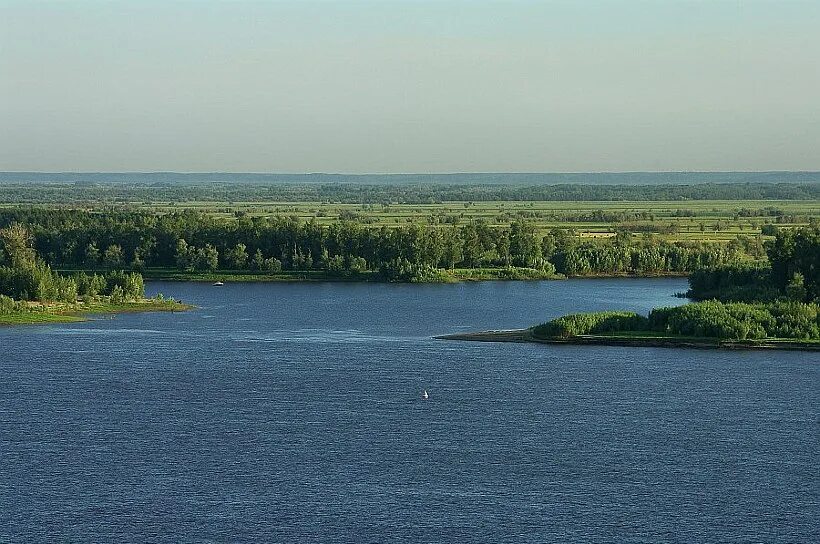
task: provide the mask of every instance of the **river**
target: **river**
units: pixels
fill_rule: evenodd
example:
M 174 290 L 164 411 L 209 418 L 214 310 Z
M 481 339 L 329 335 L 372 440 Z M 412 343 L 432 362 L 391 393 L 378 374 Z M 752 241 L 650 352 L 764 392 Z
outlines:
M 685 302 L 672 295 L 687 288 L 682 279 L 611 279 L 421 285 L 320 283 L 211 285 L 154 282 L 147 288 L 198 306 L 191 312 L 106 316 L 80 324 L 0 328 L 0 542 L 718 542 L 820 542 L 820 362 L 813 353 L 475 343 L 434 340 L 434 335 L 473 330 L 525 327 L 568 312 L 616 309 L 641 311 Z

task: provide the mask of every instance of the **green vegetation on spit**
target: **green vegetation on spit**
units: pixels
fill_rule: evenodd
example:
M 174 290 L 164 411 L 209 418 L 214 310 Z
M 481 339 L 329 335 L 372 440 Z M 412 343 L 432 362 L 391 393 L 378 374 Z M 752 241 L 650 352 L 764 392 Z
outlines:
M 625 312 L 605 312 L 568 315 L 531 328 L 534 337 L 542 339 L 554 338 L 563 339 L 589 335 L 637 338 L 644 335 L 656 338 L 704 338 L 718 340 L 761 340 L 770 339 L 812 341 L 820 341 L 820 326 L 818 305 L 791 301 L 770 303 L 724 303 L 717 301 L 703 301 L 676 307 L 654 309 L 646 316 Z

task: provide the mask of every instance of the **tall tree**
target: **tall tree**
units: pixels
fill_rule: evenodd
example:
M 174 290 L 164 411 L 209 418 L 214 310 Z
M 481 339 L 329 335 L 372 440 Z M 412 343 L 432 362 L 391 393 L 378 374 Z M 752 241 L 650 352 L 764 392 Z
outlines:
M 9 226 L 0 230 L 0 239 L 3 243 L 4 248 L 12 267 L 19 268 L 29 268 L 33 267 L 36 261 L 36 253 L 32 245 L 33 239 L 31 234 L 28 229 L 18 223 L 14 223 Z

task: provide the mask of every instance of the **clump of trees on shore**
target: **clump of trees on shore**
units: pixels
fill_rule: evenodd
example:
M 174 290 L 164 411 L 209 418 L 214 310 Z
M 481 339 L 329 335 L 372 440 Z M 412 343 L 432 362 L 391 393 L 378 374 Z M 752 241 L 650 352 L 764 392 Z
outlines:
M 705 301 L 672 308 L 655 309 L 649 315 L 649 330 L 684 336 L 707 337 L 726 339 L 749 339 L 782 338 L 808 340 L 820 340 L 820 321 L 818 321 L 818 305 L 793 301 L 764 304 L 736 303 L 722 303 L 718 301 Z
M 776 231 L 774 240 L 765 243 L 769 263 L 763 264 L 735 263 L 695 270 L 690 276 L 690 287 L 689 296 L 698 300 L 715 299 L 726 301 L 770 301 L 782 298 L 800 301 L 816 301 L 820 296 L 820 227 L 807 227 L 799 229 L 781 229 Z
M 88 274 L 81 272 L 70 275 L 58 274 L 39 258 L 32 246 L 32 240 L 29 231 L 20 225 L 15 224 L 0 230 L 0 279 L 0 296 L 5 297 L 0 304 L 0 309 L 5 312 L 17 311 L 21 309 L 20 301 L 54 302 L 75 303 L 80 299 L 87 300 L 96 300 L 104 297 L 113 302 L 124 302 L 130 300 L 138 300 L 144 298 L 144 284 L 142 276 L 138 273 L 113 270 L 100 274 Z

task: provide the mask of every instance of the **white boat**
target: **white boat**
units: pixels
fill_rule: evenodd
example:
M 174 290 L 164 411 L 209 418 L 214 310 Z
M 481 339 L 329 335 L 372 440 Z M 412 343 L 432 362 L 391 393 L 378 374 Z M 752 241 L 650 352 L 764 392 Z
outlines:
M 422 394 L 422 398 L 423 400 L 427 400 L 429 397 L 428 393 L 425 389 Z
M 220 281 L 216 281 L 218 282 L 213 283 L 213 286 L 223 286 L 224 284 L 224 283 Z

